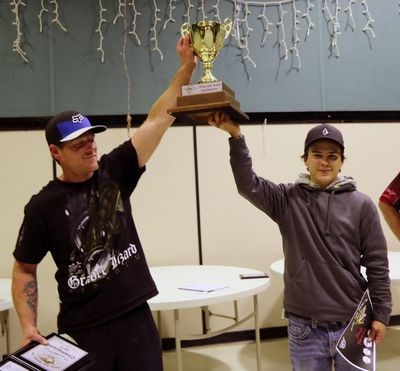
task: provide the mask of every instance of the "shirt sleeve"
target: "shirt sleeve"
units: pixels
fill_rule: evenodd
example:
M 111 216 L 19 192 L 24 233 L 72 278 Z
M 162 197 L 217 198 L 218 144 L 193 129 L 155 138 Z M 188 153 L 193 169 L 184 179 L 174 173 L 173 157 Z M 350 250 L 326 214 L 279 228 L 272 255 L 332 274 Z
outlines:
M 48 248 L 44 241 L 45 241 L 43 224 L 43 220 L 38 209 L 31 204 L 29 204 L 25 207 L 24 214 L 24 218 L 20 228 L 15 248 L 13 255 L 16 260 L 24 263 L 33 264 L 38 264 L 48 252 Z
M 100 170 L 103 175 L 107 174 L 119 184 L 122 195 L 130 195 L 135 188 L 141 176 L 146 169 L 145 165 L 142 169 L 139 165 L 136 150 L 130 140 L 128 140 L 113 150 L 108 154 L 101 157 L 100 162 Z
M 392 181 L 384 191 L 380 197 L 380 201 L 386 204 L 393 206 L 396 210 L 400 211 L 400 172 Z

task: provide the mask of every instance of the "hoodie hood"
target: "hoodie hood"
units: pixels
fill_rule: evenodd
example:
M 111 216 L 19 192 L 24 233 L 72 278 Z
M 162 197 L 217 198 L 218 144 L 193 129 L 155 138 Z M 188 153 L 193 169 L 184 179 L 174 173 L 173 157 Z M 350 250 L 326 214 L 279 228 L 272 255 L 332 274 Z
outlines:
M 295 183 L 305 186 L 304 188 L 314 189 L 312 190 L 318 189 L 324 191 L 333 191 L 336 193 L 348 191 L 352 191 L 356 190 L 356 183 L 352 177 L 347 176 L 343 176 L 337 177 L 327 188 L 322 188 L 311 180 L 309 174 L 303 173 L 298 175 L 299 176 Z

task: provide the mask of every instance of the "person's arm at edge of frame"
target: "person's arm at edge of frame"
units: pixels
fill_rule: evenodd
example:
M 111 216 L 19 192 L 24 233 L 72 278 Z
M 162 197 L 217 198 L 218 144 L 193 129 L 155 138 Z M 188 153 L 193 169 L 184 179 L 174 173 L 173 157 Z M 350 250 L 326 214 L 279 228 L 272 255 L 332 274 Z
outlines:
M 208 117 L 208 122 L 210 125 L 220 129 L 227 132 L 232 138 L 238 138 L 242 135 L 241 132 L 240 125 L 236 122 L 231 119 L 228 114 L 222 111 L 217 111 L 213 113 Z
M 29 264 L 16 261 L 14 263 L 12 278 L 12 296 L 15 308 L 17 312 L 22 331 L 22 335 L 21 346 L 24 346 L 33 341 L 46 345 L 48 342 L 40 333 L 37 327 L 37 317 L 38 295 L 37 276 L 36 278 L 37 264 Z
M 391 230 L 400 242 L 400 214 L 396 208 L 391 205 L 381 201 L 379 201 L 378 204 L 380 210 L 387 224 Z
M 148 161 L 160 142 L 162 137 L 167 129 L 171 126 L 175 118 L 167 113 L 167 110 L 176 107 L 177 103 L 177 97 L 180 95 L 182 86 L 190 83 L 196 66 L 196 59 L 190 46 L 189 37 L 183 38 L 181 37 L 178 41 L 176 48 L 180 61 L 180 65 L 177 71 L 173 77 L 168 87 L 165 91 L 156 101 L 152 106 L 144 123 L 138 129 L 132 137 L 132 143 L 136 150 L 140 167 L 143 167 Z
M 376 344 L 377 345 L 381 343 L 384 339 L 386 332 L 387 325 L 384 323 L 378 320 L 373 320 L 371 324 L 370 329 L 368 333 L 368 340 L 370 341 L 374 340 Z

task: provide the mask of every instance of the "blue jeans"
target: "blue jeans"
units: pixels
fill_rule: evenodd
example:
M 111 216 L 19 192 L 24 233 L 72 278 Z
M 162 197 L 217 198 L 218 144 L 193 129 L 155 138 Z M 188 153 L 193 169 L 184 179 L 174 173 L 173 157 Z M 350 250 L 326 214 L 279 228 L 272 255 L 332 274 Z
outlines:
M 335 349 L 338 340 L 346 327 L 346 323 L 323 323 L 316 321 L 305 319 L 289 314 L 288 333 L 290 354 L 293 371 L 331 371 L 333 364 L 336 371 L 351 371 L 358 370 L 354 366 L 350 365 Z

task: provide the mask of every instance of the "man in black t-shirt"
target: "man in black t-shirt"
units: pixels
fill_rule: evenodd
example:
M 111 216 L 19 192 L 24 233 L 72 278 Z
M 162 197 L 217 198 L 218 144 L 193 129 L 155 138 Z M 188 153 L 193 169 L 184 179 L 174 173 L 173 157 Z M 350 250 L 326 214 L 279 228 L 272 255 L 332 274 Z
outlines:
M 167 89 L 152 106 L 145 121 L 130 139 L 99 159 L 94 135 L 107 129 L 103 125 L 92 126 L 87 117 L 76 111 L 62 112 L 51 119 L 46 128 L 46 138 L 52 158 L 60 165 L 62 172 L 57 178 L 49 182 L 38 194 L 34 195 L 26 206 L 14 254 L 15 260 L 13 272 L 13 298 L 22 329 L 22 345 L 35 341 L 44 344 L 48 343 L 37 327 L 37 313 L 38 293 L 36 273 L 38 264 L 49 251 L 57 266 L 56 277 L 60 302 L 60 311 L 58 315 L 58 332 L 70 335 L 79 345 L 96 356 L 92 370 L 162 370 L 160 339 L 147 300 L 157 294 L 157 289 L 149 271 L 132 216 L 130 197 L 145 169 L 145 165 L 158 145 L 163 135 L 175 119 L 167 113 L 167 109 L 174 107 L 182 85 L 190 83 L 196 62 L 187 38 L 181 38 L 177 44 L 180 66 Z

